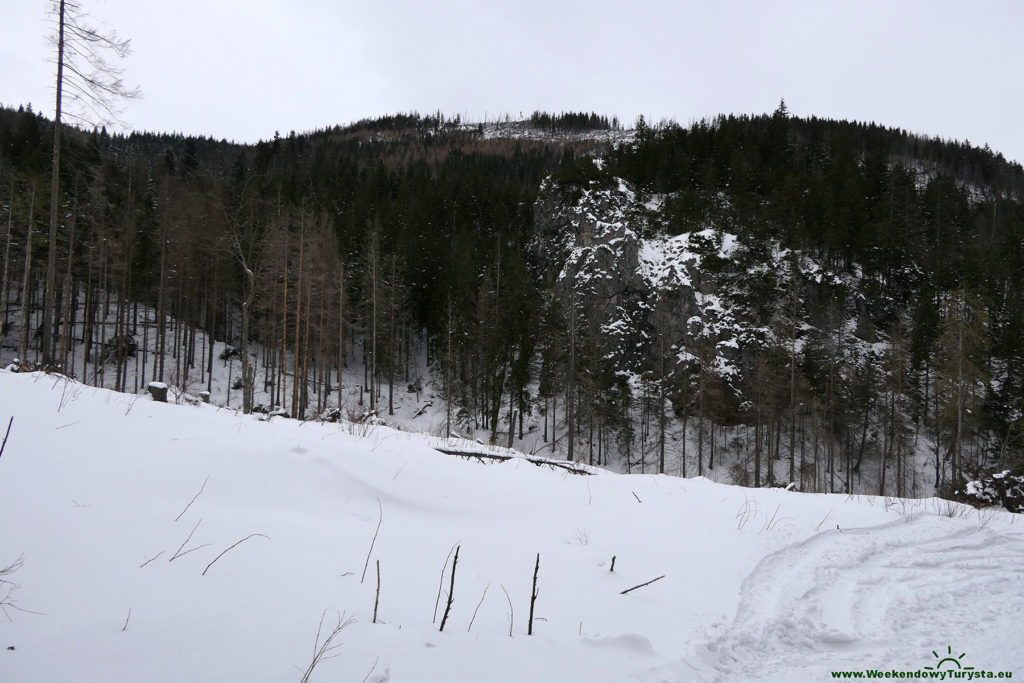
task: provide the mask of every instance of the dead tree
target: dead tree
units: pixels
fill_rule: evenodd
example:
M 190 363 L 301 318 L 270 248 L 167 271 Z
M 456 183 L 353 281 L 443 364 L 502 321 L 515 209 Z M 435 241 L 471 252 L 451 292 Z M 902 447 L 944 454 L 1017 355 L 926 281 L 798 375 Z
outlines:
M 94 126 L 110 123 L 118 119 L 120 102 L 141 96 L 138 88 L 129 89 L 122 80 L 123 69 L 112 66 L 106 59 L 111 54 L 120 59 L 130 54 L 130 40 L 121 40 L 114 31 L 104 32 L 88 22 L 88 15 L 75 0 L 60 0 L 52 5 L 55 26 L 56 68 L 56 88 L 49 221 L 48 249 L 42 326 L 42 358 L 46 364 L 53 362 L 53 334 L 57 257 L 57 235 L 59 208 L 59 186 L 62 122 L 64 96 L 77 105 L 80 111 L 68 115 L 80 123 Z

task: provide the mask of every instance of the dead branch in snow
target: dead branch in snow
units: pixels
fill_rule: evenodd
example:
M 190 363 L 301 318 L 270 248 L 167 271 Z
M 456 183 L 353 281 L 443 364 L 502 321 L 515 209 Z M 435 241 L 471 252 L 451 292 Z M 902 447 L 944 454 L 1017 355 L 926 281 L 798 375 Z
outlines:
M 375 533 L 371 542 L 366 559 L 360 583 L 364 582 L 368 565 L 382 521 L 382 506 L 379 498 L 377 499 L 379 510 L 379 518 Z
M 195 501 L 201 494 L 205 488 L 205 486 L 209 479 L 209 476 L 207 476 L 202 485 L 200 489 L 193 497 L 190 501 L 174 520 L 176 522 L 180 520 L 180 519 Z
M 225 554 L 245 541 L 254 537 L 261 537 L 270 540 L 270 537 L 264 534 L 258 533 L 253 533 L 241 539 L 227 548 L 214 558 L 206 567 L 201 574 L 204 576 L 210 567 Z
M 653 583 L 665 577 L 665 574 L 656 578 L 641 584 L 632 587 L 628 589 L 621 592 L 620 594 L 624 595 L 636 589 L 644 587 Z

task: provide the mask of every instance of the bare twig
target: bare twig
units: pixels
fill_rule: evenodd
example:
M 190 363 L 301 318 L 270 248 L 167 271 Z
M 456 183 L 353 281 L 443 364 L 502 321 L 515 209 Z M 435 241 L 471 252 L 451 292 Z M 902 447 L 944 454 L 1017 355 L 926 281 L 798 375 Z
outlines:
M 209 543 L 205 543 L 198 546 L 189 549 L 184 551 L 177 555 L 177 557 L 181 557 L 193 552 L 212 545 Z
M 539 554 L 538 552 L 536 559 L 535 569 L 533 577 L 533 581 L 531 593 L 528 627 L 528 635 L 532 635 L 534 615 L 534 607 L 536 599 L 538 595 L 537 586 L 537 579 L 539 568 Z
M 0 570 L 0 583 L 15 585 L 9 580 L 3 577 L 11 575 L 21 569 L 24 563 L 24 555 L 21 555 L 13 562 Z
M 635 492 L 631 492 L 638 502 L 638 503 L 642 503 L 641 499 L 639 498 Z
M 121 630 L 121 632 L 125 632 L 127 628 L 128 623 L 130 619 L 131 613 L 131 608 L 129 608 L 127 617 Z
M 202 485 L 200 489 L 193 497 L 190 501 L 181 512 L 175 519 L 175 522 L 179 521 L 181 517 L 185 514 L 189 508 L 201 494 L 205 488 L 205 486 L 209 479 L 209 476 L 207 476 Z
M 0 444 L 0 456 L 1 458 L 5 446 L 7 442 L 13 421 L 13 416 L 11 416 L 3 441 Z
M 379 560 L 376 560 L 376 566 L 377 584 L 375 600 L 372 623 L 377 623 L 377 617 L 379 601 L 380 587 L 381 582 L 380 579 L 380 564 Z
M 773 514 L 771 518 L 767 520 L 765 524 L 762 528 L 762 531 L 771 530 L 772 526 L 774 525 L 776 517 L 781 507 L 781 504 L 778 504 L 776 509 Z
M 25 613 L 40 615 L 41 613 L 26 609 L 19 606 L 10 598 L 14 591 L 21 587 L 20 585 L 4 577 L 9 576 L 20 570 L 24 563 L 24 557 L 22 554 L 13 562 L 7 566 L 0 569 L 0 612 L 10 621 L 14 621 L 8 612 L 8 608 Z
M 379 498 L 377 499 L 379 510 L 379 521 L 369 549 L 367 555 L 360 583 L 363 583 L 370 559 L 382 521 L 382 506 Z
M 142 394 L 136 394 L 130 401 L 126 410 L 124 414 L 127 416 L 129 414 L 141 395 Z
M 342 643 L 333 644 L 333 642 L 343 629 L 355 622 L 354 618 L 344 619 L 344 613 L 339 615 L 335 626 L 329 635 L 321 641 L 324 618 L 326 614 L 326 610 L 322 613 L 315 640 L 313 658 L 303 674 L 300 683 L 308 683 L 315 668 L 324 660 L 338 656 L 337 649 L 341 647 Z
M 781 521 L 788 519 L 787 517 L 778 518 L 778 513 L 781 508 L 781 504 L 779 504 L 773 514 L 771 518 L 767 520 L 761 531 L 773 531 Z
M 745 502 L 738 511 L 735 517 L 737 520 L 737 530 L 743 530 L 746 524 L 758 514 L 759 508 L 756 501 L 750 499 L 744 494 Z
M 366 683 L 366 682 L 375 669 L 377 664 L 379 661 L 379 655 L 375 660 L 375 661 L 371 668 L 368 672 L 364 678 L 361 683 Z
M 440 597 L 443 587 L 444 574 L 447 568 L 447 566 L 452 554 L 455 550 L 457 544 L 451 547 L 445 562 L 443 566 L 439 582 L 439 586 L 437 596 L 435 602 L 435 606 L 432 621 L 432 623 L 436 623 L 436 615 L 439 604 Z
M 456 570 L 459 553 L 461 546 L 456 546 L 455 553 L 452 564 L 452 570 L 450 576 L 450 586 L 446 606 L 440 626 L 439 631 L 443 632 L 453 601 L 453 596 Z
M 467 632 L 470 632 L 478 611 L 484 600 L 486 596 L 487 591 L 490 585 L 489 583 L 484 590 L 481 598 L 473 613 L 471 620 L 467 629 Z
M 205 575 L 209 568 L 225 554 L 245 541 L 254 537 L 261 537 L 270 540 L 269 536 L 259 533 L 253 533 L 241 539 L 227 548 L 214 558 L 206 567 L 201 574 L 205 576 Z
M 508 592 L 502 583 L 501 587 L 506 596 L 508 603 L 510 611 L 510 618 L 509 637 L 512 637 L 513 633 L 514 619 L 514 610 L 512 602 Z
M 834 508 L 830 508 L 829 512 L 826 515 L 816 527 L 815 530 L 816 532 L 819 531 L 821 527 L 831 514 Z
M 21 586 L 7 581 L 8 585 L 6 590 L 0 597 L 0 611 L 8 621 L 14 621 L 8 612 L 8 608 L 15 610 L 19 612 L 37 615 L 42 615 L 43 613 L 37 612 L 23 608 L 17 605 L 10 597 L 13 592 Z
M 641 584 L 632 587 L 628 589 L 621 592 L 620 594 L 624 595 L 634 590 L 644 587 L 653 583 L 665 577 L 665 574 L 656 578 Z
M 202 521 L 201 517 L 187 537 L 183 542 L 179 548 L 169 560 L 170 562 L 184 554 L 182 550 L 189 541 L 194 533 Z M 197 548 L 194 548 L 185 552 L 190 552 Z
M 610 572 L 614 572 L 614 568 L 616 559 L 616 556 L 613 555 L 611 562 Z
M 63 378 L 64 382 L 62 388 L 61 398 L 59 402 L 57 412 L 59 413 L 65 404 L 68 399 L 67 392 L 70 384 L 67 380 L 67 378 Z M 55 382 L 55 387 L 56 383 L 62 378 L 58 378 Z M 77 391 L 73 393 L 75 393 L 75 398 L 77 398 Z
M 143 568 L 163 554 L 164 554 L 164 551 L 160 551 L 160 552 L 140 565 L 139 568 Z

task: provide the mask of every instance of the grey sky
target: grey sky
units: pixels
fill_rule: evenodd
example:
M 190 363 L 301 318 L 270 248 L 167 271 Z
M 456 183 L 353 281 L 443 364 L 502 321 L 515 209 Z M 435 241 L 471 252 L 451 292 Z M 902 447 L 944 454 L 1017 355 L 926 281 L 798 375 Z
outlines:
M 925 134 L 989 145 L 1012 160 L 1024 161 L 1024 89 L 1020 85 L 1024 63 L 1024 4 L 1015 0 L 964 2 L 901 0 L 698 2 L 531 0 L 492 2 L 485 0 L 370 0 L 359 2 L 316 0 L 180 0 L 158 3 L 147 0 L 81 0 L 93 15 L 133 41 L 134 54 L 125 62 L 127 82 L 142 86 L 145 99 L 130 104 L 124 117 L 135 129 L 199 134 L 248 141 L 399 112 L 460 114 L 471 120 L 544 111 L 598 111 L 631 123 L 639 113 L 654 121 L 670 117 L 683 124 L 719 113 L 770 113 L 783 96 L 793 114 L 872 121 Z M 44 0 L 0 0 L 0 102 L 9 105 L 28 104 L 52 117 L 52 80 Z

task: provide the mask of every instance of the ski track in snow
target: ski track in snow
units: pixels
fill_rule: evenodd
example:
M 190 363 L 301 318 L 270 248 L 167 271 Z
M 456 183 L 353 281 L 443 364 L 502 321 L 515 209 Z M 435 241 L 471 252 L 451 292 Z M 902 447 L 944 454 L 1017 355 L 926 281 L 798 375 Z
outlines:
M 1020 590 L 1024 564 L 1024 543 L 1019 534 L 1001 533 L 939 517 L 924 516 L 859 529 L 827 530 L 766 556 L 742 582 L 738 611 L 731 627 L 710 641 L 700 656 L 706 666 L 692 669 L 690 679 L 713 681 L 779 681 L 828 680 L 831 670 L 859 670 L 867 667 L 920 669 L 928 665 L 927 654 L 952 639 L 967 652 L 984 651 L 985 634 L 994 629 L 1016 629 L 1018 616 L 1024 612 L 1024 595 Z M 659 681 L 678 680 L 687 663 L 671 678 L 654 678 Z

